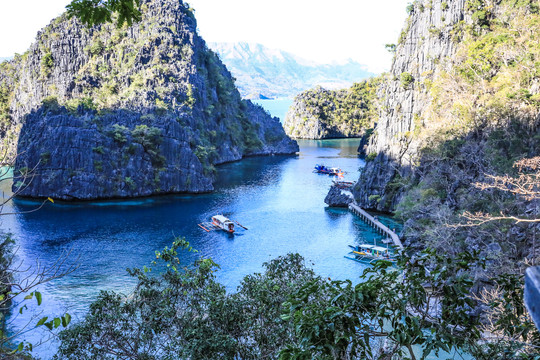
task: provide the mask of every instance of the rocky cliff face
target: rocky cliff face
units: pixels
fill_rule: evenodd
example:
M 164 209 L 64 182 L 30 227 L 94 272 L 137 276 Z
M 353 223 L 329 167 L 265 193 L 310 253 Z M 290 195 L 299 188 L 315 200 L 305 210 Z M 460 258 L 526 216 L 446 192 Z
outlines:
M 38 34 L 37 40 L 25 54 L 0 65 L 0 128 L 5 146 L 18 153 L 14 174 L 22 176 L 14 186 L 24 196 L 40 197 L 48 196 L 67 200 L 141 196 L 161 193 L 210 191 L 216 164 L 238 160 L 245 156 L 296 153 L 298 145 L 286 136 L 277 118 L 272 118 L 259 107 L 241 99 L 229 72 L 196 32 L 196 22 L 191 9 L 180 0 L 148 0 L 142 2 L 143 18 L 140 23 L 118 29 L 111 25 L 86 28 L 76 20 L 61 16 Z M 24 175 L 30 172 L 34 174 L 31 182 L 23 185 Z
M 471 17 L 466 10 L 466 0 L 445 1 L 435 0 L 427 3 L 415 2 L 411 7 L 411 14 L 407 21 L 397 46 L 395 57 L 389 74 L 379 90 L 378 94 L 382 101 L 377 125 L 365 151 L 368 161 L 354 190 L 355 197 L 361 206 L 383 210 L 392 209 L 399 199 L 399 194 L 389 189 L 395 179 L 410 175 L 421 141 L 415 134 L 422 128 L 429 125 L 430 118 L 427 110 L 431 103 L 429 84 L 442 71 L 448 69 L 459 44 L 455 37 L 459 27 L 471 22 Z
M 287 114 L 284 124 L 285 131 L 290 137 L 301 139 L 316 139 L 362 137 L 368 128 L 372 128 L 376 120 L 375 92 L 380 78 L 376 78 L 354 84 L 350 89 L 334 90 L 329 90 L 319 87 L 305 91 L 296 96 Z

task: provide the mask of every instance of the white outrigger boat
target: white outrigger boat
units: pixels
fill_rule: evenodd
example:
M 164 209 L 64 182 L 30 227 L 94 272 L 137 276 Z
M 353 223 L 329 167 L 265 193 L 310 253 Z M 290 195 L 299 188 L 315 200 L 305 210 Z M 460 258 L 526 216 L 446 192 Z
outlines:
M 212 224 L 227 232 L 232 233 L 234 233 L 235 229 L 234 228 L 234 223 L 229 219 L 222 215 L 216 215 L 212 217 Z
M 374 245 L 363 244 L 356 246 L 348 245 L 353 250 L 349 254 L 343 257 L 359 262 L 365 262 L 372 263 L 378 261 L 384 260 L 386 261 L 395 262 L 395 258 L 392 258 L 390 250 L 387 248 Z
M 231 220 L 226 217 L 222 215 L 215 215 L 211 217 L 212 222 L 205 222 L 197 225 L 204 230 L 208 232 L 215 230 L 222 230 L 232 234 L 235 232 L 235 225 L 232 220 Z M 235 221 L 234 222 L 247 231 L 247 228 Z

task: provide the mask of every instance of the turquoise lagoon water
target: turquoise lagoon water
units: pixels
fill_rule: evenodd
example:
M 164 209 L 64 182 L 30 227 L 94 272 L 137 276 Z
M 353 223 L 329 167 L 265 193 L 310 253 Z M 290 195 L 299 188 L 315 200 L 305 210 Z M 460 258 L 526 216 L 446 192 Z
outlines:
M 318 163 L 340 167 L 348 173 L 346 178 L 356 180 L 363 161 L 357 157 L 358 139 L 317 141 L 300 141 L 300 154 L 292 156 L 253 157 L 218 167 L 218 177 L 215 185 L 216 191 L 210 194 L 165 196 L 123 201 L 111 201 L 70 204 L 63 203 L 49 204 L 37 212 L 21 213 L 36 207 L 35 201 L 18 200 L 3 210 L 19 212 L 18 215 L 2 217 L 1 230 L 12 233 L 17 242 L 17 259 L 30 267 L 38 261 L 45 266 L 52 265 L 63 251 L 71 250 L 71 259 L 78 257 L 79 268 L 72 274 L 50 282 L 40 288 L 44 299 L 43 304 L 39 309 L 31 308 L 21 316 L 10 316 L 10 330 L 15 331 L 28 322 L 30 314 L 40 311 L 47 315 L 58 315 L 68 311 L 73 317 L 73 322 L 81 319 L 100 290 L 112 290 L 128 293 L 136 282 L 126 274 L 125 269 L 149 264 L 155 256 L 154 252 L 170 244 L 176 235 L 185 237 L 200 254 L 180 254 L 183 264 L 189 264 L 199 255 L 211 258 L 221 266 L 216 278 L 230 291 L 234 291 L 244 275 L 263 270 L 262 263 L 291 252 L 299 252 L 319 274 L 334 279 L 357 279 L 366 266 L 344 258 L 349 250 L 348 245 L 373 241 L 380 236 L 364 223 L 344 209 L 330 209 L 323 202 L 332 180 L 329 176 L 312 173 L 313 166 Z M 221 232 L 205 232 L 196 225 L 220 212 L 250 228 L 233 236 Z M 35 349 L 36 354 L 45 359 L 51 358 L 58 344 L 53 340 Z M 34 330 L 21 338 L 36 343 L 43 334 Z M 4 181 L 2 190 L 9 194 L 9 189 Z
M 281 98 L 283 99 L 263 100 L 254 100 L 253 102 L 260 105 L 267 110 L 270 114 L 279 118 L 283 122 L 285 119 L 286 114 L 289 108 L 293 104 L 293 100 L 289 98 Z

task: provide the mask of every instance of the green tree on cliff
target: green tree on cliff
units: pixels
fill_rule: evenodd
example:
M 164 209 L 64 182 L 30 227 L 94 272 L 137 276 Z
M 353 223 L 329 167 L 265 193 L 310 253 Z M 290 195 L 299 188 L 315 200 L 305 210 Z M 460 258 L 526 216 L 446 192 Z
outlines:
M 130 25 L 141 20 L 140 4 L 140 0 L 74 0 L 66 7 L 70 16 L 76 16 L 86 25 L 91 26 L 108 22 L 113 22 L 113 17 L 117 15 L 116 22 L 117 26 L 120 27 L 126 23 Z

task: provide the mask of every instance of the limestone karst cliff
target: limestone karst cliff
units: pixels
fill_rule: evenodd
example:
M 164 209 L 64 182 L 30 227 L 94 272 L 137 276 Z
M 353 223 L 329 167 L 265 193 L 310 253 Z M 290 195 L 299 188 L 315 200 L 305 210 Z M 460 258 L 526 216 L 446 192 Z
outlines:
M 471 21 L 465 9 L 466 0 L 446 1 L 435 0 L 429 2 L 429 7 L 421 2 L 414 3 L 400 38 L 390 72 L 378 91 L 378 96 L 382 101 L 377 125 L 371 137 L 365 154 L 368 160 L 354 191 L 356 199 L 362 206 L 384 210 L 392 209 L 397 200 L 394 193 L 386 191 L 387 186 L 396 176 L 403 177 L 409 176 L 422 139 L 411 135 L 420 130 L 428 116 L 426 113 L 431 101 L 430 93 L 426 85 L 449 66 L 459 44 L 453 37 L 457 27 L 467 21 Z
M 393 212 L 405 222 L 404 233 L 406 245 L 432 248 L 449 253 L 476 250 L 499 259 L 490 265 L 494 271 L 513 266 L 508 259 L 518 262 L 525 258 L 533 259 L 538 250 L 533 241 L 536 227 L 513 224 L 506 228 L 497 222 L 468 227 L 451 227 L 471 220 L 470 214 L 510 214 L 521 218 L 538 217 L 538 208 L 531 198 L 512 195 L 511 189 L 491 184 L 496 177 L 518 177 L 533 170 L 518 166 L 519 160 L 540 155 L 540 52 L 537 35 L 540 31 L 540 8 L 537 1 L 501 1 L 466 0 L 462 1 L 416 1 L 408 7 L 410 15 L 399 41 L 391 72 L 378 90 L 381 103 L 378 122 L 365 149 L 366 164 L 353 191 L 356 201 L 363 207 Z M 533 181 L 529 186 L 538 187 Z
M 113 25 L 96 26 L 90 29 L 63 15 L 53 21 L 37 35 L 36 41 L 26 53 L 0 65 L 0 129 L 5 147 L 18 154 L 14 174 L 20 177 L 34 168 L 32 182 L 22 185 L 22 178 L 13 185 L 23 196 L 60 198 L 67 200 L 143 196 L 162 193 L 211 191 L 216 164 L 238 160 L 245 156 L 273 154 L 292 154 L 298 150 L 297 144 L 286 136 L 278 119 L 270 117 L 262 108 L 241 99 L 229 72 L 196 31 L 197 24 L 191 9 L 180 0 L 142 0 L 143 21 L 130 27 L 117 28 Z
M 537 0 L 512 1 L 458 0 L 454 1 L 418 0 L 407 6 L 410 15 L 398 42 L 391 71 L 382 82 L 378 92 L 380 101 L 379 118 L 366 147 L 361 146 L 367 162 L 353 191 L 356 201 L 365 208 L 392 212 L 404 222 L 403 235 L 405 245 L 411 247 L 430 248 L 452 257 L 462 251 L 477 251 L 480 255 L 490 259 L 486 273 L 517 272 L 524 259 L 532 263 L 537 261 L 540 251 L 534 239 L 539 228 L 537 224 L 498 220 L 496 216 L 502 214 L 524 219 L 538 218 L 537 196 L 516 196 L 514 187 L 500 179 L 517 179 L 529 176 L 528 189 L 539 189 L 534 167 L 520 166 L 521 160 L 540 156 L 540 49 L 537 44 L 540 31 L 540 7 Z
M 305 91 L 297 95 L 287 114 L 284 124 L 285 131 L 290 137 L 301 139 L 315 139 L 360 137 L 364 135 L 368 129 L 372 128 L 376 120 L 375 92 L 379 83 L 379 78 L 375 78 L 357 83 L 348 89 L 336 90 L 329 90 L 319 87 Z

